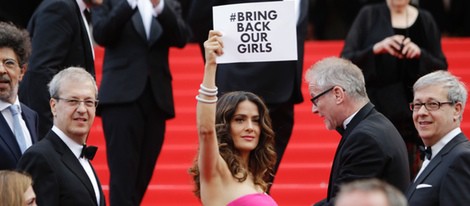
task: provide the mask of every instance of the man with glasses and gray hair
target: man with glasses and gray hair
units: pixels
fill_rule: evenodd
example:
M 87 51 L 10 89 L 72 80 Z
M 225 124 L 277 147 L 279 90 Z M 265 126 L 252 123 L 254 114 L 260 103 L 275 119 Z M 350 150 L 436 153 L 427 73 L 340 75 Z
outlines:
M 327 198 L 314 205 L 332 205 L 338 192 L 340 185 L 360 179 L 375 178 L 381 179 L 398 188 L 401 192 L 405 191 L 410 182 L 407 152 L 405 144 L 397 130 L 389 120 L 375 109 L 373 104 L 371 104 L 366 92 L 363 73 L 358 67 L 348 60 L 335 57 L 329 57 L 318 62 L 309 69 L 305 75 L 312 98 L 312 112 L 325 120 L 326 128 L 330 130 L 337 129 L 342 136 L 335 155 L 331 171 L 327 194 Z
M 470 144 L 467 138 L 462 132 L 460 127 L 467 98 L 467 91 L 465 85 L 457 77 L 446 71 L 435 71 L 420 78 L 416 81 L 413 87 L 414 95 L 414 101 L 409 105 L 413 113 L 413 122 L 426 148 L 423 150 L 426 156 L 419 172 L 413 182 L 409 187 L 406 193 L 410 206 L 431 206 L 446 205 L 459 206 L 468 205 L 470 201 Z
M 42 140 L 35 144 L 26 151 L 18 163 L 18 168 L 31 174 L 34 182 L 34 190 L 37 195 L 37 204 L 52 206 L 66 205 L 87 206 L 93 205 L 102 206 L 106 204 L 100 182 L 90 162 L 93 158 L 97 148 L 92 146 L 86 146 L 86 142 L 95 117 L 95 113 L 98 101 L 97 97 L 98 93 L 96 83 L 92 75 L 82 68 L 70 67 L 57 73 L 49 84 L 49 91 L 51 98 L 49 102 L 53 118 L 53 127 Z

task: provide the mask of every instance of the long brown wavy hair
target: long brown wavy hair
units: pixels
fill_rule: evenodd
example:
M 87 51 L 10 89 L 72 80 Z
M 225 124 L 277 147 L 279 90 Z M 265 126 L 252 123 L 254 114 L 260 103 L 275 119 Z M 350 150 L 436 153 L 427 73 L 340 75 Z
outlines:
M 240 182 L 246 181 L 249 172 L 253 175 L 254 183 L 266 191 L 270 182 L 268 182 L 274 174 L 273 170 L 276 160 L 276 154 L 274 146 L 274 132 L 272 129 L 271 121 L 267 107 L 261 99 L 256 95 L 250 92 L 238 91 L 223 94 L 216 105 L 216 118 L 215 123 L 217 138 L 219 145 L 219 153 L 226 162 L 233 177 Z M 250 152 L 250 156 L 248 168 L 244 168 L 239 152 L 235 147 L 230 131 L 231 131 L 230 123 L 240 102 L 247 100 L 257 105 L 260 119 L 260 139 L 255 149 Z M 194 194 L 200 199 L 200 175 L 198 165 L 197 154 L 196 158 L 189 172 L 193 177 L 195 184 Z

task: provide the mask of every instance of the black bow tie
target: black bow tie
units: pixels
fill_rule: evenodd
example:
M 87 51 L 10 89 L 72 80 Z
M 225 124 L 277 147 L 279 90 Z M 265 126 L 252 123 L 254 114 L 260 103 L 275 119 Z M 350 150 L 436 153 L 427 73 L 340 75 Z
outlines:
M 431 147 L 428 147 L 424 148 L 423 146 L 419 146 L 420 154 L 421 161 L 422 160 L 424 160 L 425 155 L 427 159 L 430 160 L 431 160 L 432 155 L 432 151 Z
M 80 155 L 81 158 L 85 157 L 86 159 L 91 160 L 93 159 L 95 155 L 98 148 L 95 146 L 89 146 L 83 145 L 83 147 L 82 151 Z
M 336 128 L 336 130 L 340 135 L 344 135 L 343 134 L 345 131 L 345 129 L 341 126 L 340 126 Z

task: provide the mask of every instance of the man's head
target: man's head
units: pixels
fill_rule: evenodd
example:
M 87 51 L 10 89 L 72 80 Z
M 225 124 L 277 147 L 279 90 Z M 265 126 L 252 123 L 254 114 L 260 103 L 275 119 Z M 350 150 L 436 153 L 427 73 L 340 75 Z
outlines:
M 308 84 L 310 94 L 312 98 L 311 100 L 313 104 L 312 111 L 320 116 L 325 118 L 326 127 L 331 130 L 341 126 L 345 119 L 368 102 L 364 78 L 362 72 L 358 67 L 348 60 L 335 57 L 330 57 L 319 61 L 307 70 L 305 77 Z
M 342 185 L 339 192 L 335 202 L 335 206 L 408 206 L 407 201 L 403 194 L 397 189 L 387 183 L 384 182 L 377 179 L 366 179 L 364 180 L 358 180 Z
M 86 71 L 82 68 L 75 67 L 71 67 L 61 71 L 55 75 L 49 84 L 49 91 L 51 98 L 50 105 L 53 116 L 54 124 L 57 127 L 69 137 L 79 144 L 84 144 L 93 123 L 95 117 L 96 107 L 98 102 L 97 97 L 97 87 L 94 78 Z
M 413 118 L 414 124 L 423 142 L 427 146 L 432 146 L 448 133 L 452 130 L 459 127 L 461 122 L 467 98 L 467 91 L 463 82 L 459 81 L 459 79 L 448 72 L 439 70 L 428 74 L 418 79 L 413 86 L 414 95 L 414 99 L 410 106 L 413 112 Z
M 13 25 L 5 22 L 0 22 L 0 100 L 5 102 L 14 103 L 17 97 L 19 83 L 22 79 L 25 72 L 28 59 L 31 52 L 31 45 L 28 31 L 20 29 Z

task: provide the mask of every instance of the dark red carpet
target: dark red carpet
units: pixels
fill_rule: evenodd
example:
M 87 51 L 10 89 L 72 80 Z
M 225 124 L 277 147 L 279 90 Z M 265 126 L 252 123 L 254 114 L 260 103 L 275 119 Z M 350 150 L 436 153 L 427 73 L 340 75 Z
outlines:
M 196 102 L 194 98 L 202 78 L 203 64 L 199 48 L 194 44 L 189 44 L 183 49 L 172 49 L 170 59 L 175 97 L 176 117 L 168 122 L 165 142 L 152 179 L 142 205 L 146 206 L 201 205 L 192 192 L 193 186 L 191 178 L 186 171 L 191 165 L 197 150 L 197 140 L 195 122 L 195 108 Z M 309 205 L 325 197 L 331 163 L 340 136 L 335 132 L 326 130 L 322 121 L 311 112 L 311 104 L 308 100 L 296 106 L 294 132 L 281 165 L 271 192 L 274 199 L 282 206 L 304 206 Z M 449 64 L 449 70 L 470 84 L 470 38 L 447 38 L 443 41 L 443 48 Z M 107 167 L 104 138 L 101 126 L 101 119 L 97 118 L 87 143 L 99 146 L 98 153 L 92 163 L 97 171 L 107 197 L 108 195 L 109 173 Z M 343 44 L 343 41 L 311 41 L 306 43 L 304 67 L 306 69 L 318 60 L 327 56 L 338 56 Z M 103 53 L 103 49 L 98 47 L 96 51 L 96 63 L 98 84 L 101 79 L 101 68 Z M 464 119 L 462 130 L 470 136 L 470 120 Z M 303 84 L 303 93 L 306 100 L 310 98 L 305 84 Z

